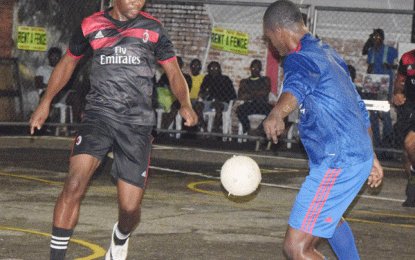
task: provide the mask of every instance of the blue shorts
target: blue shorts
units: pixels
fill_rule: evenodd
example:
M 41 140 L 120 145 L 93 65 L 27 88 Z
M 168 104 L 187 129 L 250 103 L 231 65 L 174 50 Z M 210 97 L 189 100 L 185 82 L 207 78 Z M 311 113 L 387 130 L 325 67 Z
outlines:
M 318 237 L 331 238 L 339 221 L 346 210 L 352 202 L 369 176 L 373 165 L 373 156 L 370 160 L 347 168 L 339 169 L 330 169 L 319 167 L 311 169 L 296 198 L 289 220 L 289 225 L 293 228 Z
M 100 161 L 106 156 L 111 147 L 114 155 L 114 161 L 112 165 L 111 175 L 117 180 L 120 179 L 128 183 L 141 188 L 145 188 L 148 173 L 149 159 L 153 137 L 151 136 L 152 126 L 144 126 L 122 123 L 100 116 L 85 115 L 83 118 L 81 127 L 77 135 L 72 152 L 72 156 L 80 154 L 88 154 L 93 156 Z

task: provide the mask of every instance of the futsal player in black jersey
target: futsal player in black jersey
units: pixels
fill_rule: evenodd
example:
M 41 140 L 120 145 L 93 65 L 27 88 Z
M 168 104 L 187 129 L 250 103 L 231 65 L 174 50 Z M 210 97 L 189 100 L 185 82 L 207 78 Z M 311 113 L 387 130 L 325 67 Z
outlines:
M 77 135 L 70 160 L 69 172 L 62 191 L 56 203 L 54 211 L 50 259 L 57 260 L 64 259 L 68 243 L 78 219 L 80 204 L 89 180 L 110 148 L 113 147 L 114 161 L 111 174 L 117 181 L 119 210 L 118 221 L 114 226 L 111 243 L 105 259 L 126 259 L 129 236 L 139 222 L 142 199 L 147 178 L 148 162 L 152 140 L 151 133 L 155 120 L 152 104 L 153 77 L 156 70 L 157 61 L 161 64 L 169 79 L 171 89 L 181 105 L 179 112 L 184 119 L 186 127 L 197 124 L 197 117 L 190 103 L 188 87 L 178 65 L 171 41 L 160 21 L 141 11 L 146 0 L 114 0 L 114 7 L 94 14 L 84 19 L 80 27 L 75 31 L 65 54 L 53 71 L 45 94 L 30 120 L 31 133 L 34 133 L 35 128 L 40 129 L 48 115 L 51 100 L 67 83 L 79 61 L 88 50 L 93 49 L 93 59 L 90 77 L 91 89 L 86 98 L 87 102 L 81 128 Z

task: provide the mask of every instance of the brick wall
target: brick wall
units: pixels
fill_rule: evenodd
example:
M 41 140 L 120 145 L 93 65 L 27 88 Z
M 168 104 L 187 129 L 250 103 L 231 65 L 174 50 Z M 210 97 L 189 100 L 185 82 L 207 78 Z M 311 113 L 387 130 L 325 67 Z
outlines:
M 0 57 L 11 57 L 11 53 L 13 46 L 12 33 L 13 15 L 14 1 L 10 1 L 4 0 L 5 1 L 0 1 L 0 21 L 1 19 L 0 28 Z
M 184 5 L 151 4 L 150 4 L 147 4 L 145 10 L 148 13 L 161 21 L 169 33 L 177 55 L 182 57 L 185 64 L 184 71 L 189 73 L 189 64 L 191 60 L 196 58 L 203 60 L 207 50 L 208 42 L 210 40 L 211 24 L 210 20 L 204 6 L 200 4 Z
M 234 84 L 235 89 L 238 89 L 240 80 L 250 76 L 249 66 L 253 59 L 260 59 L 263 63 L 263 67 L 265 72 L 267 50 L 262 40 L 262 33 L 257 33 L 263 29 L 256 26 L 252 26 L 246 25 L 242 28 L 231 28 L 235 25 L 224 25 L 218 24 L 214 25 L 222 28 L 235 30 L 250 34 L 249 43 L 250 54 L 246 55 L 242 55 L 211 49 L 207 50 L 213 24 L 210 18 L 206 7 L 201 4 L 178 5 L 152 4 L 148 3 L 146 7 L 145 11 L 161 21 L 166 29 L 168 30 L 178 56 L 182 56 L 185 64 L 183 69 L 185 73 L 190 73 L 189 64 L 192 59 L 197 58 L 204 62 L 204 71 L 201 72 L 206 74 L 206 69 L 209 62 L 214 61 L 218 61 L 221 65 L 222 73 L 230 77 Z

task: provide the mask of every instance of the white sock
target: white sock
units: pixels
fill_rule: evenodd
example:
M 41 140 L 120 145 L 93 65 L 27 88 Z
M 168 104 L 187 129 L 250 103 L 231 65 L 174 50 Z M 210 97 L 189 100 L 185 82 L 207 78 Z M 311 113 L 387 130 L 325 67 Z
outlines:
M 126 234 L 126 235 L 121 232 L 118 227 L 118 223 L 117 226 L 115 230 L 115 234 L 118 239 L 123 240 L 127 239 L 130 235 L 130 233 Z

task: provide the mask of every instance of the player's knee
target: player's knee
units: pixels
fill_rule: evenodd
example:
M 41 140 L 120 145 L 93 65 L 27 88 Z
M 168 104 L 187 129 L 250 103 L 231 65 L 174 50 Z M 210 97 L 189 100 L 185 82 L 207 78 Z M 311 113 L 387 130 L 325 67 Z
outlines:
M 120 210 L 123 214 L 130 215 L 140 215 L 141 209 L 141 205 L 139 204 L 123 204 L 121 205 L 120 206 Z
M 64 188 L 62 193 L 65 199 L 73 199 L 80 200 L 83 195 L 84 194 L 86 185 L 85 184 L 81 179 L 77 178 L 68 178 L 65 183 Z
M 407 136 L 405 139 L 404 144 L 404 148 L 406 151 L 410 151 L 415 150 L 415 136 Z
M 283 247 L 283 251 L 287 258 L 290 259 L 296 260 L 297 259 L 302 259 L 305 254 L 306 256 L 308 251 L 311 251 L 315 249 L 311 246 L 305 245 L 304 241 L 293 240 L 291 239 L 285 239 Z
M 298 249 L 297 248 L 291 241 L 286 241 L 284 242 L 283 251 L 285 255 L 286 255 L 288 259 L 295 259 L 295 255 Z

